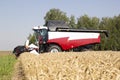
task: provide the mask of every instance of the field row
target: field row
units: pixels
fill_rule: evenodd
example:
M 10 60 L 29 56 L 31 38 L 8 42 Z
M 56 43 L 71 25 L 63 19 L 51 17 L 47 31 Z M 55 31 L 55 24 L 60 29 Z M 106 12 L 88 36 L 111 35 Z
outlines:
M 120 52 L 106 51 L 96 51 L 98 52 L 93 51 L 90 51 L 86 52 L 77 52 L 79 53 L 73 52 L 64 53 L 66 52 L 58 53 L 50 54 L 52 53 L 46 53 L 38 55 L 36 55 L 28 53 L 24 53 L 19 57 L 16 70 L 17 73 L 15 74 L 20 74 L 21 72 L 21 75 L 15 75 L 18 77 L 14 78 L 20 80 L 21 78 L 27 80 L 120 80 Z

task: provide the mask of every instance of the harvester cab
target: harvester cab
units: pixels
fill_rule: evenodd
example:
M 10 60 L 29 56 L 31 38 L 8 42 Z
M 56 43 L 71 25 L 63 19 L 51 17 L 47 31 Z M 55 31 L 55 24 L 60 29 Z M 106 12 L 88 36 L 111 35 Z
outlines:
M 44 47 L 48 40 L 48 28 L 44 26 L 40 26 L 36 27 L 33 27 L 34 32 L 36 37 L 36 41 L 38 45 L 39 49 L 38 51 L 40 52 L 38 53 L 43 52 L 45 51 L 45 48 Z

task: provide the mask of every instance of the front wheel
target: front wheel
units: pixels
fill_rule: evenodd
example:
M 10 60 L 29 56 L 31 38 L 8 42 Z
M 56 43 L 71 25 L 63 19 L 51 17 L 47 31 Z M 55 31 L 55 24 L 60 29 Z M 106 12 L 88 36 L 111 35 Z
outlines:
M 54 53 L 63 51 L 61 49 L 58 45 L 50 45 L 48 49 L 48 52 Z

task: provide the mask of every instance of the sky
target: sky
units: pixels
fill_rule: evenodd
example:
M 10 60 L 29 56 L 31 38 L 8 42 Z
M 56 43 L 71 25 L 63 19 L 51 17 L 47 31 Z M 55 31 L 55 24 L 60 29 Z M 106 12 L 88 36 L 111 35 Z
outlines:
M 64 12 L 65 12 L 67 16 L 75 15 L 75 18 L 79 18 L 79 17 L 84 15 L 85 14 L 86 14 L 91 17 L 96 17 L 100 18 L 105 17 L 111 17 L 118 16 L 120 13 L 120 0 L 0 0 L 0 51 L 3 50 L 12 50 L 18 45 L 24 45 L 25 41 L 26 41 L 29 34 L 33 33 L 32 29 L 34 26 L 43 25 L 44 25 L 44 18 L 46 14 L 50 9 L 54 8 L 59 9 Z

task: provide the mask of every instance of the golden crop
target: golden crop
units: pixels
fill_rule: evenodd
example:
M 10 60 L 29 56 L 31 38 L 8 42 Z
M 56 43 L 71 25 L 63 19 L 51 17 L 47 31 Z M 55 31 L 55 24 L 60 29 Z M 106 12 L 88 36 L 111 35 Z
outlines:
M 22 76 L 21 77 L 25 79 L 23 80 L 120 80 L 120 52 L 110 51 L 87 51 L 85 52 L 70 52 L 52 53 L 46 53 L 38 55 L 33 54 L 29 53 L 25 53 L 21 54 L 21 55 L 18 60 L 17 71 L 19 75 L 21 73 Z M 17 76 L 15 77 L 19 77 L 21 76 Z M 17 79 L 19 80 L 21 78 Z

